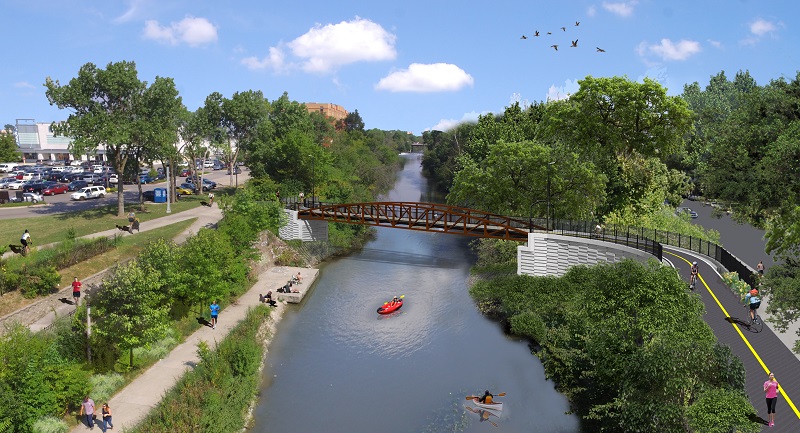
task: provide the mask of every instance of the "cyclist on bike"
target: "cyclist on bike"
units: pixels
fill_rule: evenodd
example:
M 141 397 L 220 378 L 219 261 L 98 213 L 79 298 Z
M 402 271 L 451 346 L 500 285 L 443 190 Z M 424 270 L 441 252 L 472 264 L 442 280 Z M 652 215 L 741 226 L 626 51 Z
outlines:
M 756 288 L 752 288 L 746 295 L 744 300 L 745 306 L 749 306 L 749 314 L 751 323 L 756 323 L 757 309 L 759 308 L 761 301 L 759 297 L 759 292 Z
M 691 266 L 690 285 L 691 288 L 694 289 L 695 285 L 698 275 L 698 265 L 696 261 L 694 261 Z

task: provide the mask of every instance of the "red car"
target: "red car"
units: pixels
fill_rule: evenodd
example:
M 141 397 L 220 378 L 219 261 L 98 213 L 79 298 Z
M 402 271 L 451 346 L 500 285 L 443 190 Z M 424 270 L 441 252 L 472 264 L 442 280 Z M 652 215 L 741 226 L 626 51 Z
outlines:
M 68 190 L 68 185 L 60 183 L 56 183 L 56 184 L 48 186 L 47 188 L 42 189 L 41 193 L 44 195 L 66 194 Z

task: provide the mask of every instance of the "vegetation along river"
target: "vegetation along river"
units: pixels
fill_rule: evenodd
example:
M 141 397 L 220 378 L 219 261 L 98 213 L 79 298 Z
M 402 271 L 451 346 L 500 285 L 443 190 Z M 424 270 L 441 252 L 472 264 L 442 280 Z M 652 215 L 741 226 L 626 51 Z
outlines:
M 286 312 L 270 348 L 253 432 L 385 432 L 479 432 L 495 430 L 506 432 L 580 432 L 579 419 L 566 413 L 569 409 L 567 400 L 554 390 L 553 383 L 545 380 L 541 364 L 524 342 L 507 337 L 499 325 L 481 316 L 468 293 L 467 281 L 473 258 L 468 249 L 469 237 L 386 228 L 379 228 L 375 239 L 362 250 L 323 265 L 312 294 L 302 304 Z M 408 161 L 386 201 L 436 201 L 420 171 L 420 155 L 407 155 Z M 506 405 L 500 416 L 489 415 L 490 422 L 481 422 L 478 414 L 469 411 L 465 396 L 487 390 L 508 395 L 497 399 Z M 394 315 L 378 316 L 375 309 L 395 295 L 405 295 L 403 307 Z

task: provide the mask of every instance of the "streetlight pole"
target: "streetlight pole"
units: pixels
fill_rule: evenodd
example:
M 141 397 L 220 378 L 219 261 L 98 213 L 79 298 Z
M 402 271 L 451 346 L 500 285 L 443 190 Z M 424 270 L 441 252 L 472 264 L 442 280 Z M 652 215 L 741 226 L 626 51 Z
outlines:
M 550 229 L 550 219 L 551 211 L 550 213 L 551 207 L 551 172 L 552 167 L 555 162 L 548 162 L 547 169 L 547 207 L 546 226 L 546 230 L 549 231 Z
M 315 197 L 315 155 L 311 153 L 312 161 L 312 169 L 311 190 L 311 207 L 314 207 Z
M 165 167 L 164 166 L 165 170 L 167 187 L 166 213 L 169 214 L 171 213 L 171 190 L 172 192 L 170 177 L 170 173 L 173 163 L 172 159 L 169 160 L 169 165 Z M 163 167 L 163 160 L 162 165 Z

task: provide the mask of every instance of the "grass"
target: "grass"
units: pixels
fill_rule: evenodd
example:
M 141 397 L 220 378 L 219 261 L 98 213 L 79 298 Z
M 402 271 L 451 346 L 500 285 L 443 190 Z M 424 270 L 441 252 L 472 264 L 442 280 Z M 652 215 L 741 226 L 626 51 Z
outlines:
M 128 225 L 127 217 L 117 217 L 117 204 L 101 206 L 86 210 L 60 214 L 0 220 L 0 245 L 18 244 L 24 230 L 28 229 L 35 245 L 43 245 L 66 240 L 68 229 L 73 229 L 77 238 L 86 235 L 113 228 L 116 224 L 123 225 Z M 145 211 L 140 211 L 138 203 L 126 205 L 126 212 L 135 211 L 137 216 L 143 223 L 150 220 L 166 216 L 166 204 L 145 203 Z M 172 213 L 177 213 L 198 207 L 205 196 L 190 196 L 181 199 L 179 202 L 170 204 Z
M 84 279 L 116 264 L 137 256 L 147 243 L 156 239 L 165 238 L 172 239 L 187 229 L 196 220 L 192 218 L 169 225 L 133 235 L 122 237 L 116 249 L 110 251 L 86 261 L 60 271 L 61 279 L 60 287 L 65 287 L 70 284 L 74 276 Z M 36 302 L 41 298 L 26 299 L 19 292 L 15 291 L 0 296 L 0 317 L 32 303 Z M 25 260 L 20 257 L 10 260 Z

